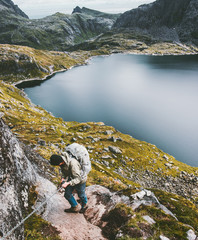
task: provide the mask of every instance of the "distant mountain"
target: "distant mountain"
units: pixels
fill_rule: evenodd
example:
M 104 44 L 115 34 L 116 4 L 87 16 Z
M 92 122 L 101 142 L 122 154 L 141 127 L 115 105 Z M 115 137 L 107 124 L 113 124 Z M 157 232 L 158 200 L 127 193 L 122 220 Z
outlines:
M 75 13 L 82 13 L 93 16 L 94 17 L 98 17 L 107 18 L 115 20 L 120 16 L 122 15 L 120 14 L 111 14 L 102 12 L 95 10 L 90 9 L 88 8 L 84 8 L 86 7 L 81 8 L 78 6 L 73 10 L 72 14 Z
M 3 14 L 3 12 L 7 12 L 11 14 L 15 14 L 21 16 L 25 18 L 28 18 L 28 16 L 16 5 L 10 0 L 0 0 L 0 13 Z
M 163 40 L 169 40 L 187 42 L 191 42 L 198 45 L 198 0 L 158 0 L 153 3 L 142 5 L 135 9 L 126 12 L 119 17 L 114 25 L 115 30 L 121 28 L 135 30 L 146 33 L 150 34 L 155 37 L 159 38 Z
M 127 49 L 134 48 L 134 43 L 130 46 L 129 42 L 137 36 L 142 36 L 141 39 L 146 39 L 153 43 L 155 40 L 182 42 L 198 45 L 198 0 L 158 0 L 152 3 L 139 6 L 138 8 L 128 11 L 123 14 L 110 14 L 86 8 L 81 8 L 77 6 L 73 11 L 71 15 L 68 14 L 56 13 L 50 16 L 36 20 L 28 19 L 28 16 L 21 10 L 10 0 L 0 0 L 0 20 L 1 24 L 0 33 L 0 43 L 7 44 L 13 44 L 34 47 L 32 48 L 51 50 L 66 51 L 83 47 L 83 49 L 96 49 L 100 46 L 108 47 L 108 49 L 114 49 L 127 44 Z M 103 37 L 99 38 L 97 37 L 107 33 L 111 37 L 112 41 Z M 117 39 L 118 33 L 121 38 Z
M 91 38 L 109 30 L 114 23 L 116 18 L 114 15 L 108 14 L 103 13 L 104 17 L 101 16 L 93 10 L 83 8 L 81 13 L 75 12 L 71 15 L 59 13 L 40 19 L 36 20 L 32 20 L 28 19 L 26 15 L 11 1 L 0 0 L 0 7 L 1 11 L 0 18 L 1 25 L 0 32 L 0 43 L 4 43 L 28 46 L 40 49 L 57 50 L 64 51 L 67 47 Z

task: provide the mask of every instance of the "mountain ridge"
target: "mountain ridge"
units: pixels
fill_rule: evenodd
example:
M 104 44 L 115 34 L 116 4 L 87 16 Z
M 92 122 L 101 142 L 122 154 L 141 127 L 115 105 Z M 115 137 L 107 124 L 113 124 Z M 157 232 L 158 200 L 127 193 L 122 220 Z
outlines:
M 100 17 L 107 18 L 115 20 L 122 14 L 114 14 L 106 13 L 99 11 L 91 9 L 84 7 L 81 8 L 78 6 L 74 8 L 72 12 L 72 14 L 77 13 L 82 13 L 90 15 L 94 17 Z
M 29 19 L 24 17 L 23 14 L 19 14 L 13 11 L 2 11 L 0 16 L 0 20 L 3 27 L 1 27 L 0 32 L 0 43 L 4 44 L 8 43 L 9 44 L 23 45 L 33 47 L 38 49 L 57 50 L 65 51 L 67 47 L 86 40 L 96 36 L 110 29 L 115 21 L 115 17 L 112 18 L 112 14 L 108 19 L 108 14 L 104 14 L 104 17 L 93 16 L 93 14 L 75 13 L 71 15 L 60 13 L 56 13 L 50 16 L 45 17 L 41 19 Z M 5 0 L 1 0 L 0 5 L 1 7 Z M 89 12 L 94 12 L 93 10 L 89 10 Z M 14 4 L 11 5 L 13 8 Z
M 19 16 L 26 18 L 30 18 L 17 6 L 19 5 L 16 5 L 12 2 L 14 1 L 8 0 L 0 0 L 0 9 L 1 15 L 3 11 L 7 11 L 13 14 L 14 14 L 21 15 Z
M 197 28 L 198 20 L 198 4 L 196 0 L 183 0 L 179 1 L 162 0 L 158 0 L 152 3 L 142 5 L 135 9 L 130 10 L 122 14 L 110 14 L 86 8 L 75 7 L 71 15 L 60 13 L 56 13 L 41 19 L 31 20 L 13 11 L 2 11 L 0 18 L 2 25 L 0 32 L 0 43 L 5 44 L 14 44 L 32 47 L 39 49 L 65 51 L 74 51 L 71 49 L 77 49 L 79 44 L 86 44 L 88 51 L 90 42 L 94 37 L 96 42 L 99 36 L 111 32 L 112 37 L 117 43 L 115 47 L 113 41 L 108 41 L 108 45 L 113 49 L 122 44 L 124 39 L 126 45 L 130 35 L 130 40 L 134 39 L 138 35 L 142 35 L 142 39 L 146 37 L 151 39 L 151 44 L 153 41 L 164 42 L 176 42 L 182 44 L 187 44 L 192 47 L 198 46 L 198 32 Z M 101 37 L 95 47 L 95 51 L 102 41 Z M 134 48 L 134 45 L 126 47 L 130 50 Z M 122 38 L 115 39 L 119 34 L 122 34 Z M 5 7 L 3 4 L 5 0 L 1 0 L 0 4 Z M 102 45 L 107 45 L 105 38 Z M 9 0 L 12 7 L 16 6 Z M 93 46 L 92 42 L 91 47 Z
M 133 29 L 141 32 L 142 31 L 155 37 L 157 37 L 162 40 L 180 41 L 192 43 L 196 45 L 198 44 L 197 34 L 198 12 L 198 4 L 196 0 L 181 0 L 177 1 L 165 0 L 158 0 L 152 3 L 142 5 L 135 9 L 133 9 L 122 14 L 116 21 L 113 28 L 117 29 L 122 28 Z

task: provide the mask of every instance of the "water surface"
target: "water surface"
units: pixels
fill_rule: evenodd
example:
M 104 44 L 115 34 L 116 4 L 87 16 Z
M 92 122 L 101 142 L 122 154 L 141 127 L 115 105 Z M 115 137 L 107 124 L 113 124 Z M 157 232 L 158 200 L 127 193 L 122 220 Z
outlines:
M 113 126 L 121 132 L 129 134 L 138 139 L 146 141 L 156 145 L 164 151 L 172 155 L 178 160 L 193 166 L 198 166 L 198 110 L 197 106 L 198 102 L 198 56 L 161 56 L 127 55 L 118 54 L 107 57 L 97 57 L 92 59 L 89 65 L 74 68 L 66 72 L 57 74 L 50 79 L 36 86 L 28 83 L 30 87 L 24 89 L 30 99 L 36 104 L 38 104 L 58 117 L 62 117 L 65 121 L 76 121 L 80 122 L 97 121 L 101 121 L 108 125 Z

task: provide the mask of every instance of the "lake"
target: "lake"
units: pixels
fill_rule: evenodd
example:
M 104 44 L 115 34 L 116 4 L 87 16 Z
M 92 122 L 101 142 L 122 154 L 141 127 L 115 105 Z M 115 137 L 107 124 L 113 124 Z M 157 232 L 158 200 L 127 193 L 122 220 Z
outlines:
M 198 61 L 198 56 L 159 56 L 115 54 L 107 57 L 98 56 L 90 60 L 90 64 L 73 68 L 71 70 L 57 74 L 50 79 L 41 83 L 36 81 L 27 83 L 23 86 L 25 91 L 32 102 L 41 106 L 52 113 L 57 117 L 61 117 L 66 121 L 71 121 L 86 122 L 93 121 L 97 122 L 102 121 L 107 125 L 111 125 L 121 132 L 128 134 L 138 139 L 152 143 L 164 151 L 172 155 L 178 160 L 193 166 L 198 166 Z

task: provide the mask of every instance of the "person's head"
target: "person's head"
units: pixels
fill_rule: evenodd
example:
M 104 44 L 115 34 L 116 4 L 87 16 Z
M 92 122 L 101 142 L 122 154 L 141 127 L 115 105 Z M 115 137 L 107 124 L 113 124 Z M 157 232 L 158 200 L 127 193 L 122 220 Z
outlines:
M 60 155 L 53 154 L 50 158 L 50 164 L 54 166 L 60 166 L 65 163 L 63 159 Z

